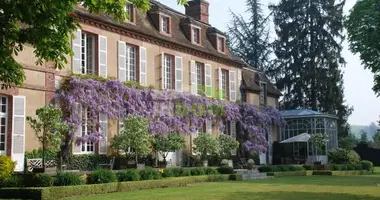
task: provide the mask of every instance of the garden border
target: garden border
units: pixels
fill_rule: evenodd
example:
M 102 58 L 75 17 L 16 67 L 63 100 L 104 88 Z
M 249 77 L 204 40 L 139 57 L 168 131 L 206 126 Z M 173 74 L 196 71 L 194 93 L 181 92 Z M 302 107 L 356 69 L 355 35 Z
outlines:
M 127 191 L 158 188 L 175 187 L 185 187 L 190 184 L 199 183 L 209 182 L 226 181 L 230 180 L 230 175 L 212 175 L 208 176 L 198 176 L 184 177 L 170 178 L 158 180 L 141 181 L 123 182 L 118 182 L 103 184 L 80 185 L 76 186 L 60 186 L 56 187 L 34 188 L 0 188 L 0 198 L 13 199 L 22 199 L 45 200 L 53 200 L 70 197 L 85 196 L 98 194 L 102 194 Z

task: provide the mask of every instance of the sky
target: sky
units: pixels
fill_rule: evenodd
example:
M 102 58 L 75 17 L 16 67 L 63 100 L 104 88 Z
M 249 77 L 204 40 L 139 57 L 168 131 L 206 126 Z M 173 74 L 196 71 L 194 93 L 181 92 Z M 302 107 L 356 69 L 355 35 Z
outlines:
M 377 122 L 380 118 L 380 98 L 377 98 L 372 90 L 373 84 L 373 75 L 369 70 L 365 70 L 361 63 L 358 55 L 353 55 L 349 50 L 347 41 L 343 42 L 344 49 L 342 54 L 347 63 L 345 68 L 343 69 L 344 73 L 344 77 L 345 97 L 348 104 L 354 107 L 354 111 L 348 120 L 350 124 L 361 125 L 368 125 L 372 122 Z M 245 0 L 208 0 L 209 4 L 209 21 L 211 25 L 226 33 L 227 29 L 227 25 L 231 22 L 231 16 L 230 11 L 241 15 L 247 19 Z M 176 0 L 157 0 L 160 2 L 180 12 L 184 13 L 184 7 L 176 4 Z M 263 7 L 264 13 L 268 13 L 267 8 L 269 4 L 278 2 L 280 0 L 260 0 Z M 357 0 L 346 0 L 346 4 L 344 10 L 346 15 L 351 8 L 352 8 L 356 1 Z M 273 24 L 269 27 L 273 30 Z

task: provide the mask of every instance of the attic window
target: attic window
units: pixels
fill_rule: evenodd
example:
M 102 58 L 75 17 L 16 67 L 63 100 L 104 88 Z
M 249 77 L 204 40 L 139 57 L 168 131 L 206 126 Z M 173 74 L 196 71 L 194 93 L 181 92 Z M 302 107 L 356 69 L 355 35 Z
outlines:
M 162 15 L 161 13 L 160 20 L 160 32 L 165 34 L 169 34 L 171 33 L 170 28 L 170 17 L 165 15 Z
M 200 28 L 195 26 L 191 26 L 192 42 L 192 43 L 196 44 L 200 44 Z
M 226 52 L 225 51 L 225 38 L 221 36 L 217 36 L 217 50 L 222 53 Z
M 127 3 L 125 7 L 125 11 L 128 15 L 128 19 L 127 20 L 128 22 L 135 23 L 135 10 L 133 4 L 129 3 Z

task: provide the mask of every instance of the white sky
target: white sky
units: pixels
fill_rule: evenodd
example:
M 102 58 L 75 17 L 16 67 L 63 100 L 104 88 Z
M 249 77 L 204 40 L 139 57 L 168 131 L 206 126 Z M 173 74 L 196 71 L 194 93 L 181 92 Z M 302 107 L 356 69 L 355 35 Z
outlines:
M 370 71 L 364 69 L 361 63 L 358 55 L 354 55 L 349 51 L 347 42 L 344 42 L 343 56 L 347 63 L 346 67 L 344 70 L 344 76 L 345 96 L 348 104 L 354 107 L 354 112 L 349 118 L 349 123 L 359 125 L 368 125 L 370 122 L 379 120 L 380 110 L 380 105 L 379 100 L 371 89 L 373 86 L 373 76 Z M 231 20 L 230 10 L 246 17 L 245 10 L 246 12 L 245 0 L 207 0 L 210 4 L 209 11 L 209 21 L 211 25 L 223 31 L 227 31 L 227 25 Z M 175 0 L 158 0 L 162 3 L 183 13 L 184 13 L 184 7 L 177 5 Z M 278 2 L 280 0 L 260 0 L 263 5 L 263 9 L 267 14 L 267 5 Z M 347 14 L 350 8 L 355 4 L 356 0 L 346 0 L 345 13 Z

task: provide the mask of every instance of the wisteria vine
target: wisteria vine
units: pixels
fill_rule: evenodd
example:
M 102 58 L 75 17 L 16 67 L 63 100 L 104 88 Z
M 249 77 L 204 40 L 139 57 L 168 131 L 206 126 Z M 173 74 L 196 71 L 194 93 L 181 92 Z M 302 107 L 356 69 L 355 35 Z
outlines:
M 267 148 L 267 143 L 265 135 L 267 127 L 273 124 L 279 126 L 282 124 L 282 118 L 277 109 L 266 107 L 261 112 L 257 106 L 245 103 L 239 104 L 222 100 L 193 95 L 188 93 L 181 93 L 170 90 L 155 90 L 151 88 L 146 88 L 136 85 L 129 85 L 116 80 L 86 78 L 79 76 L 70 76 L 61 81 L 61 88 L 58 92 L 57 98 L 63 111 L 66 113 L 66 120 L 75 128 L 69 135 L 74 139 L 74 132 L 81 124 L 81 117 L 78 105 L 88 109 L 87 111 L 92 118 L 92 127 L 99 127 L 98 117 L 99 113 L 103 113 L 112 119 L 121 120 L 130 115 L 140 116 L 150 120 L 149 131 L 153 134 L 165 134 L 171 132 L 177 132 L 185 134 L 191 134 L 196 132 L 198 128 L 207 120 L 211 120 L 219 129 L 223 129 L 223 120 L 238 122 L 241 126 L 243 131 L 250 138 L 243 144 L 248 150 L 261 151 L 265 152 Z M 77 143 L 89 141 L 94 142 L 98 142 L 99 138 L 103 134 L 101 130 L 95 128 L 93 132 L 84 137 L 76 138 Z

